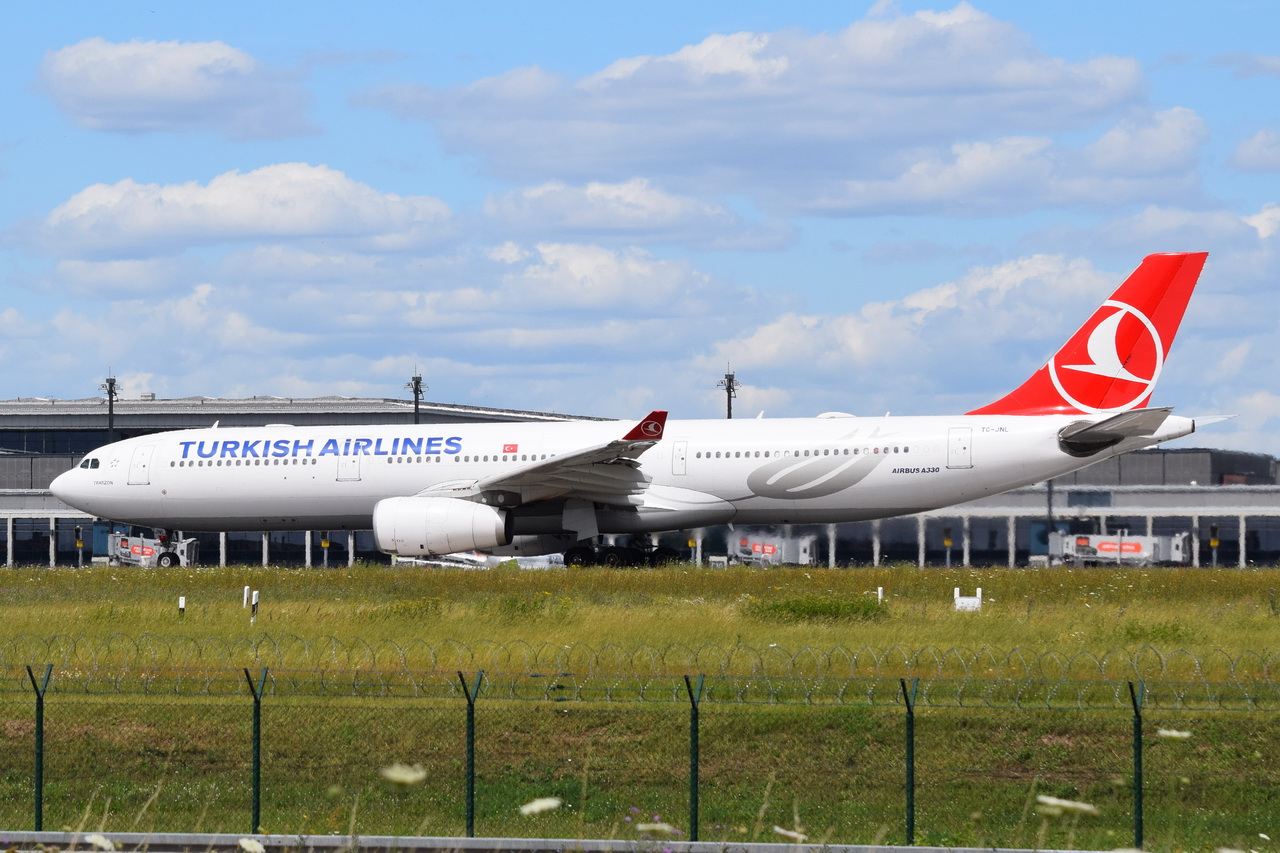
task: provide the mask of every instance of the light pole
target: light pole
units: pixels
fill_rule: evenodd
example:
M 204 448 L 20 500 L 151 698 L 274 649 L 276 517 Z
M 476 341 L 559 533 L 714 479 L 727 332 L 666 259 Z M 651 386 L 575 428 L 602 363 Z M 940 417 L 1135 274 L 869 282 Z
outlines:
M 737 384 L 734 372 L 726 372 L 724 380 L 717 383 L 717 387 L 725 389 L 727 400 L 727 418 L 732 420 L 732 402 L 736 395 Z
M 108 399 L 108 434 L 106 443 L 110 444 L 115 440 L 114 433 L 114 403 L 118 394 L 116 386 L 116 378 L 112 376 L 108 376 L 104 383 L 100 385 L 100 390 L 106 391 Z
M 414 421 L 415 425 L 420 424 L 420 404 L 425 388 L 422 383 L 422 376 L 419 374 L 411 377 L 411 381 L 404 386 L 412 390 L 414 399 Z

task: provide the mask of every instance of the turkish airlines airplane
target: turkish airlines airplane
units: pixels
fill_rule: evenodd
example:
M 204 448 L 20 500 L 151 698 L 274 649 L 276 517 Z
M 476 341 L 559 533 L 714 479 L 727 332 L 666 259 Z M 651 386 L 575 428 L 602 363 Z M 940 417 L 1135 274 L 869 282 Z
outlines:
M 393 555 L 419 556 L 478 550 L 507 556 L 555 553 L 601 534 L 640 534 L 727 524 L 835 523 L 889 517 L 945 507 L 1066 474 L 1106 458 L 1193 433 L 1197 423 L 1166 408 L 1147 408 L 1207 253 L 1150 255 L 1048 362 L 1009 395 L 966 414 L 950 416 L 863 417 L 830 413 L 811 419 L 668 421 L 666 411 L 654 411 L 634 424 L 613 422 L 523 423 L 406 426 L 209 428 L 148 435 L 101 447 L 52 483 L 51 491 L 68 505 L 103 518 L 169 530 L 198 531 L 373 529 L 378 549 Z

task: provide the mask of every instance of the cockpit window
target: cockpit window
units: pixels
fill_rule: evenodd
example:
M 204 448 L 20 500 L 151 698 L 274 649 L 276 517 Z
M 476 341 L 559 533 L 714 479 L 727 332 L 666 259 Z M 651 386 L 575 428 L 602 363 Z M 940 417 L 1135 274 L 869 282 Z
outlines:
M 98 469 L 100 465 L 98 458 L 86 458 L 78 467 L 82 469 Z

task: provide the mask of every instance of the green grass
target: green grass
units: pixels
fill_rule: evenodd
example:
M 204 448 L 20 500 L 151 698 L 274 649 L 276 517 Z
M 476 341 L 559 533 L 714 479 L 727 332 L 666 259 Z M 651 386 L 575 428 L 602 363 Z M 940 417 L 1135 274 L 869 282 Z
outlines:
M 0 828 L 30 828 L 33 700 L 18 666 L 60 655 L 55 684 L 80 685 L 81 692 L 51 691 L 46 704 L 46 827 L 247 832 L 251 702 L 236 680 L 267 651 L 273 666 L 368 672 L 405 665 L 387 650 L 403 649 L 410 668 L 453 672 L 449 649 L 506 647 L 513 672 L 524 672 L 522 650 L 557 649 L 571 665 L 592 649 L 596 666 L 646 677 L 614 680 L 627 698 L 648 684 L 648 702 L 562 702 L 482 696 L 477 707 L 477 834 L 636 839 L 635 824 L 658 817 L 688 832 L 688 706 L 679 677 L 693 664 L 718 661 L 763 699 L 768 680 L 747 677 L 754 666 L 779 664 L 798 649 L 875 649 L 888 676 L 908 652 L 934 648 L 920 659 L 947 677 L 1019 677 L 1019 660 L 1058 661 L 1060 677 L 1126 680 L 1133 672 L 1089 663 L 1115 649 L 1140 662 L 1166 658 L 1177 673 L 1214 680 L 1261 678 L 1263 663 L 1280 649 L 1275 570 L 813 570 L 698 570 L 452 571 L 413 569 L 268 570 L 240 568 L 194 570 L 28 569 L 0 572 L 0 663 L 10 675 L 0 694 Z M 1035 708 L 1039 695 L 1025 694 L 1029 707 L 992 710 L 971 695 L 967 707 L 922 707 L 916 712 L 917 844 L 1111 848 L 1131 844 L 1131 712 L 1113 702 L 1091 711 Z M 802 828 L 815 841 L 903 843 L 903 712 L 901 706 L 805 705 L 797 688 L 780 693 L 799 704 L 704 704 L 701 715 L 702 839 L 779 841 L 771 827 Z M 460 834 L 463 830 L 464 703 L 461 699 L 269 696 L 264 699 L 264 827 L 273 832 Z M 1271 817 L 1280 813 L 1280 728 L 1272 711 L 1198 713 L 1152 709 L 1146 716 L 1147 841 L 1153 849 L 1276 849 L 1257 833 L 1280 837 Z M 115 677 L 133 691 L 144 668 L 173 668 L 198 661 L 227 680 L 211 696 L 151 694 L 112 693 Z M 1096 804 L 1097 818 L 1043 821 L 1026 808 L 1037 792 Z M 384 784 L 378 769 L 395 761 L 422 764 L 428 782 L 404 791 Z M 950 602 L 953 587 L 984 590 L 982 613 L 956 613 Z M 522 818 L 517 805 L 550 794 L 566 801 L 558 811 Z M 240 602 L 245 584 L 262 591 L 262 610 L 253 624 Z M 1160 740 L 1158 727 L 1192 731 L 1189 741 Z M 187 615 L 177 616 L 177 596 L 187 596 Z M 875 605 L 875 587 L 885 587 L 886 603 Z
M 419 650 L 444 643 L 613 647 L 626 650 L 669 646 L 801 650 L 834 648 L 995 650 L 995 659 L 1010 651 L 1103 655 L 1116 648 L 1135 654 L 1144 647 L 1190 653 L 1174 663 L 1193 675 L 1197 659 L 1210 679 L 1230 676 L 1226 660 L 1248 650 L 1265 656 L 1280 651 L 1280 623 L 1274 594 L 1280 586 L 1279 570 L 955 570 L 903 568 L 836 570 L 697 570 L 680 566 L 657 570 L 475 571 L 373 567 L 326 570 L 239 568 L 162 571 L 98 567 L 81 570 L 22 569 L 0 573 L 0 616 L 7 638 L 66 636 L 95 649 L 95 660 L 128 656 L 140 637 L 184 638 L 179 646 L 208 641 L 241 645 L 232 666 L 254 662 L 245 649 L 265 636 L 286 642 L 280 665 L 314 665 L 315 650 L 338 644 L 391 642 Z M 984 588 L 981 613 L 957 613 L 952 606 L 952 588 Z M 241 605 L 244 585 L 262 591 L 261 611 L 254 623 Z M 885 589 L 884 608 L 873 607 L 876 587 Z M 409 664 L 431 669 L 433 660 L 420 656 Z M 185 617 L 176 610 L 180 594 L 188 600 Z

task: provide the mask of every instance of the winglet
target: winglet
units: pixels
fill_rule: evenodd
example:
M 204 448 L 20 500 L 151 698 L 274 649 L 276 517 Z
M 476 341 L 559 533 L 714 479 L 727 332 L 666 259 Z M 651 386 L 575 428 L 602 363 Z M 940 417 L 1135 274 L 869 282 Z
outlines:
M 656 441 L 662 439 L 668 412 L 663 410 L 655 410 L 640 421 L 622 438 L 627 441 L 640 440 Z
M 1000 400 L 968 413 L 1025 415 L 1081 413 L 1113 413 L 1146 408 L 1208 253 L 1151 254 L 1047 363 L 1021 386 Z

